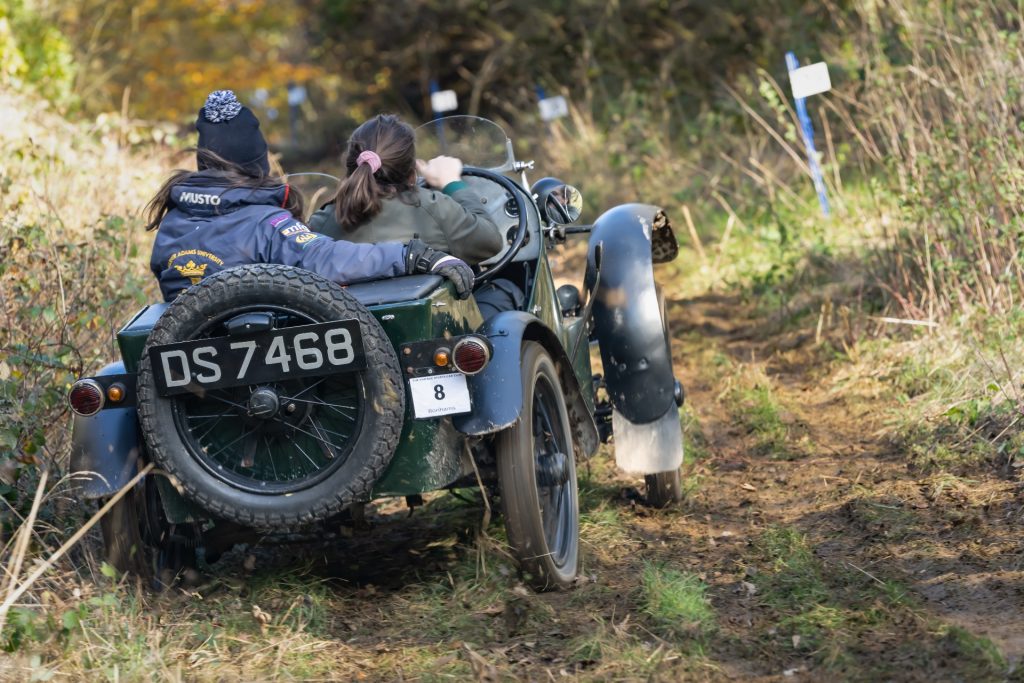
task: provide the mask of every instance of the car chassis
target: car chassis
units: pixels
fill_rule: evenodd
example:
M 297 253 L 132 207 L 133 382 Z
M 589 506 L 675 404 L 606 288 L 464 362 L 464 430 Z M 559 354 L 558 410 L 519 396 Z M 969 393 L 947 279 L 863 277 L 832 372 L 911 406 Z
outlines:
M 108 560 L 120 570 L 136 572 L 161 587 L 200 557 L 211 563 L 233 544 L 259 535 L 336 525 L 358 516 L 365 502 L 391 495 L 415 501 L 425 492 L 471 486 L 497 490 L 512 550 L 529 582 L 539 590 L 573 585 L 580 562 L 575 463 L 615 436 L 616 459 L 622 469 L 647 476 L 648 501 L 661 506 L 679 499 L 682 441 L 678 410 L 684 396 L 674 375 L 663 301 L 653 280 L 653 264 L 673 260 L 679 251 L 666 213 L 654 205 L 626 204 L 607 210 L 591 225 L 575 225 L 582 201 L 576 189 L 549 177 L 529 186 L 525 173 L 533 164 L 515 161 L 510 142 L 500 131 L 507 158 L 465 170 L 466 180 L 483 194 L 495 217 L 509 224 L 504 251 L 484 265 L 478 285 L 503 277 L 526 292 L 526 306 L 483 320 L 474 299 L 459 300 L 439 275 L 417 275 L 341 287 L 306 271 L 263 263 L 231 269 L 201 280 L 173 302 L 144 306 L 116 335 L 122 359 L 75 383 L 68 395 L 74 415 L 71 469 L 83 498 L 105 501 L 125 487 L 148 462 L 158 467 L 138 482 L 101 521 Z M 583 295 L 572 284 L 556 288 L 546 253 L 573 234 L 590 234 Z M 461 130 L 498 137 L 500 128 L 482 119 L 455 117 L 435 124 L 438 137 L 452 145 Z M 604 376 L 593 375 L 589 345 L 599 345 Z

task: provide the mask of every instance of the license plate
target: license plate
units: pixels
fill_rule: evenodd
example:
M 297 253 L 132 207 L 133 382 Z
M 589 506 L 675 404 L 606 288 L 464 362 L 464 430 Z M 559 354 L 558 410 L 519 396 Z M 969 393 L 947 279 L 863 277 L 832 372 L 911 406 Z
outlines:
M 258 384 L 358 370 L 367 367 L 358 320 L 342 320 L 266 331 L 248 335 L 218 337 L 150 347 L 149 352 L 158 394 L 162 396 L 197 393 L 203 390 Z
M 466 376 L 460 373 L 451 373 L 438 375 L 413 378 L 409 379 L 415 419 L 433 418 L 449 415 L 471 412 L 471 405 Z

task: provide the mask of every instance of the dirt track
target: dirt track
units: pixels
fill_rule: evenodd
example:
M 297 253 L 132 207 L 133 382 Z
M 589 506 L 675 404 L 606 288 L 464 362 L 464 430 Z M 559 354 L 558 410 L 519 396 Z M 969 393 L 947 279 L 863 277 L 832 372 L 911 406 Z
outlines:
M 712 573 L 713 599 L 725 632 L 748 641 L 750 631 L 770 634 L 775 613 L 754 596 L 734 589 L 740 580 L 758 585 L 757 573 L 744 578 L 744 569 L 762 564 L 753 541 L 769 527 L 793 527 L 804 534 L 838 606 L 855 611 L 866 596 L 853 583 L 857 578 L 890 591 L 906 591 L 906 598 L 878 602 L 878 622 L 859 632 L 856 613 L 831 637 L 848 640 L 845 653 L 832 673 L 841 676 L 902 679 L 971 678 L 984 675 L 981 670 L 966 670 L 949 634 L 935 640 L 943 622 L 991 639 L 1005 654 L 1011 671 L 1024 653 L 1024 550 L 1021 542 L 1022 488 L 989 472 L 973 472 L 970 478 L 924 476 L 910 471 L 903 450 L 889 441 L 886 422 L 898 407 L 886 401 L 881 384 L 845 376 L 841 367 L 830 370 L 813 348 L 812 334 L 799 330 L 781 334 L 773 323 L 746 316 L 737 299 L 711 296 L 677 303 L 671 309 L 676 336 L 684 339 L 679 357 L 689 381 L 690 399 L 704 429 L 711 455 L 703 484 L 693 503 L 694 520 L 684 525 L 690 534 L 701 531 L 689 549 L 697 570 Z M 790 455 L 784 458 L 760 456 L 751 436 L 722 405 L 720 379 L 691 363 L 708 340 L 738 364 L 764 364 L 787 427 Z M 753 663 L 731 673 L 772 675 L 782 669 L 808 669 L 811 679 L 825 675 L 821 654 L 828 654 L 829 643 L 819 643 L 818 657 L 790 643 L 767 640 Z M 729 649 L 713 648 L 723 665 L 731 659 Z M 691 525 L 703 516 L 703 529 Z
M 177 619 L 218 624 L 244 617 L 254 603 L 273 616 L 312 603 L 323 614 L 298 629 L 312 632 L 310 678 L 385 680 L 550 680 L 567 677 L 591 680 L 998 680 L 1013 679 L 1024 650 L 1022 488 L 985 470 L 965 477 L 915 474 L 887 435 L 886 420 L 894 408 L 881 382 L 845 374 L 843 365 L 828 366 L 807 331 L 787 331 L 730 297 L 707 297 L 669 301 L 675 356 L 693 417 L 689 437 L 700 459 L 687 468 L 691 497 L 676 510 L 653 511 L 639 503 L 641 482 L 617 478 L 604 453 L 583 476 L 584 579 L 574 591 L 538 595 L 521 588 L 500 546 L 500 522 L 491 525 L 492 540 L 473 542 L 482 509 L 438 500 L 409 518 L 401 511 L 345 542 L 258 551 L 257 569 L 248 579 L 215 581 L 202 600 L 167 605 Z M 657 624 L 644 608 L 640 574 L 652 564 L 694 574 L 706 584 L 715 624 Z M 196 640 L 188 669 L 200 678 L 266 676 L 247 649 L 215 657 L 221 669 L 205 665 L 209 641 Z M 770 444 L 736 390 L 768 383 L 777 421 Z M 299 589 L 282 587 L 281 573 L 298 563 L 305 565 Z M 247 573 L 229 560 L 214 571 L 222 577 Z M 287 630 L 270 631 L 285 642 L 300 637 Z M 318 587 L 310 598 L 310 577 Z

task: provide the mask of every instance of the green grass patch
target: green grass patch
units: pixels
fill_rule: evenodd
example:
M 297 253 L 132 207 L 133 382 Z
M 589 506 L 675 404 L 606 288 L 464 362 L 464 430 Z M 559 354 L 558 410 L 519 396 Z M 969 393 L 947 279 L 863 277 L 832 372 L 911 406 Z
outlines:
M 707 460 L 710 455 L 709 444 L 701 423 L 690 403 L 686 402 L 680 410 L 680 420 L 683 431 L 685 462 L 690 463 L 698 462 Z
M 641 591 L 641 608 L 658 630 L 669 637 L 701 637 L 715 629 L 715 615 L 706 594 L 707 586 L 694 574 L 675 570 L 659 564 L 645 563 L 642 574 Z
M 984 680 L 991 676 L 993 672 L 1005 671 L 1007 667 L 1007 661 L 997 646 L 988 638 L 975 635 L 958 626 L 945 626 L 939 630 L 939 635 L 955 656 L 969 663 L 976 676 L 975 680 Z
M 725 395 L 727 407 L 738 423 L 744 426 L 754 439 L 755 449 L 759 454 L 780 459 L 792 459 L 799 456 L 789 443 L 790 429 L 781 416 L 783 409 L 772 387 L 770 378 L 759 367 L 742 370 L 735 378 L 735 382 Z
M 766 597 L 776 608 L 789 611 L 799 609 L 807 605 L 815 605 L 828 599 L 829 592 L 822 577 L 820 564 L 812 554 L 804 536 L 796 530 L 788 527 L 774 527 L 765 532 L 758 541 L 758 548 L 771 564 L 765 592 Z
M 806 537 L 794 528 L 777 527 L 767 530 L 754 544 L 761 557 L 763 570 L 753 578 L 764 605 L 774 612 L 774 626 L 762 636 L 766 650 L 778 653 L 781 664 L 794 655 L 809 657 L 837 677 L 861 680 L 892 679 L 913 668 L 930 677 L 963 680 L 999 680 L 1006 670 L 1006 660 L 991 641 L 927 616 L 907 588 L 896 582 L 882 580 L 843 562 L 824 564 L 816 557 Z M 877 650 L 880 638 L 900 641 L 895 658 L 864 656 Z

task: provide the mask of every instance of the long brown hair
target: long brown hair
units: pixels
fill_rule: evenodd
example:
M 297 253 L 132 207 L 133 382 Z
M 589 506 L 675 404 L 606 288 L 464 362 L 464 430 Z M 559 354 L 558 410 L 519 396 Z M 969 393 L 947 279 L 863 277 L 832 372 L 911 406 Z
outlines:
M 250 167 L 244 167 L 227 160 L 208 149 L 200 148 L 186 152 L 195 152 L 199 165 L 205 171 L 196 171 L 180 169 L 173 171 L 144 209 L 147 231 L 157 229 L 171 207 L 170 196 L 173 187 L 187 181 L 197 174 L 209 171 L 215 171 L 218 178 L 225 183 L 225 189 L 278 187 L 286 184 L 285 179 L 277 175 L 254 174 Z M 289 190 L 285 196 L 285 202 L 282 208 L 289 211 L 295 218 L 302 219 L 303 211 L 303 200 L 300 192 Z
M 340 225 L 352 230 L 375 216 L 381 211 L 383 199 L 393 197 L 406 190 L 411 189 L 415 170 L 415 136 L 412 128 L 394 115 L 379 115 L 357 127 L 349 139 L 345 159 L 347 176 L 340 184 L 334 199 L 336 217 Z M 369 164 L 358 165 L 357 159 L 363 151 L 373 151 L 381 158 L 381 168 L 374 173 Z

